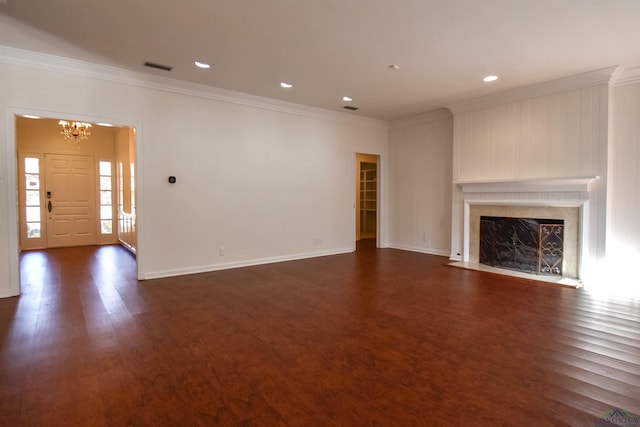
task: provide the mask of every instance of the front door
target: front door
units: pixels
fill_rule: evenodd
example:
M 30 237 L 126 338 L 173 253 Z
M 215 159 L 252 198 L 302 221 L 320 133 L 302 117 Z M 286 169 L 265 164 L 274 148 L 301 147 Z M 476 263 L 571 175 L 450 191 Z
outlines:
M 97 244 L 97 216 L 95 200 L 95 185 L 94 158 L 90 156 L 54 154 L 45 154 L 45 213 L 47 217 L 47 247 L 79 246 Z

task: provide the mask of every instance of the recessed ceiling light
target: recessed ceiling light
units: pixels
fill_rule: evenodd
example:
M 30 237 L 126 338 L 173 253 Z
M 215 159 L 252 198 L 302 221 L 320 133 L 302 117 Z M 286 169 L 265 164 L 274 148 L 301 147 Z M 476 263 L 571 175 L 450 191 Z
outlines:
M 292 84 L 284 82 L 281 82 L 280 85 L 282 88 L 292 88 L 293 86 Z
M 346 102 L 350 102 L 354 100 L 352 98 L 347 96 L 343 96 L 342 100 Z
M 194 63 L 196 67 L 203 69 L 208 69 L 211 67 L 210 64 L 204 62 L 196 61 Z
M 492 82 L 497 80 L 498 78 L 498 76 L 494 75 L 487 75 L 489 76 L 485 76 L 483 79 L 484 82 Z
M 104 123 L 100 122 L 101 123 L 95 123 L 96 125 L 106 127 L 113 127 L 113 125 L 108 123 Z
M 24 114 L 26 115 L 22 115 L 23 118 L 34 119 L 38 119 L 42 118 L 40 116 L 32 115 Z

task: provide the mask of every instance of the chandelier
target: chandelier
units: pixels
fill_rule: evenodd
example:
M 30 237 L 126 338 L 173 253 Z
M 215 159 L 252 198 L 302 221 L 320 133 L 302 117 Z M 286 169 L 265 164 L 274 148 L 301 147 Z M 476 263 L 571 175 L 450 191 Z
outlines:
M 92 125 L 88 123 L 80 122 L 68 122 L 61 119 L 58 124 L 60 125 L 62 129 L 60 133 L 64 136 L 65 140 L 70 141 L 77 143 L 86 140 L 91 134 L 89 130 Z

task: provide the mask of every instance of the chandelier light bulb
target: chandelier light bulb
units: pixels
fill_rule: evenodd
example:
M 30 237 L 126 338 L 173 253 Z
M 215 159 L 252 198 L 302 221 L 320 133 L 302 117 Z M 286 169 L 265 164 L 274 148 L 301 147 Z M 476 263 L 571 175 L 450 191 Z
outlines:
M 77 143 L 88 139 L 91 134 L 89 130 L 92 125 L 88 123 L 80 122 L 68 122 L 64 120 L 60 120 L 58 124 L 62 127 L 60 133 L 64 136 L 65 140 L 70 141 Z

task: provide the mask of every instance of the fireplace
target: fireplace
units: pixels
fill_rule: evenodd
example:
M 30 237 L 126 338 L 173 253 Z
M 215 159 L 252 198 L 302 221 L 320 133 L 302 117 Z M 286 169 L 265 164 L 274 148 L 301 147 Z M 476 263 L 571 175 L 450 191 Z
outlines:
M 482 218 L 504 218 L 536 221 L 553 225 L 562 225 L 562 259 L 560 263 L 548 261 L 551 272 L 555 272 L 562 276 L 575 278 L 579 276 L 579 208 L 573 207 L 531 206 L 493 205 L 478 204 L 470 206 L 469 215 L 469 262 L 486 265 L 490 264 L 481 260 L 481 234 Z M 533 267 L 516 268 L 514 264 L 508 266 L 500 265 L 492 265 L 494 267 L 541 276 L 551 275 L 546 272 L 538 275 L 537 254 L 536 259 L 529 264 Z M 521 231 L 518 238 L 532 248 L 539 243 L 533 243 Z M 507 237 L 512 244 L 513 229 Z M 532 259 L 533 255 L 530 252 L 527 257 Z M 522 221 L 519 226 L 524 227 Z M 530 224 L 531 228 L 536 224 Z M 520 245 L 521 250 L 525 249 Z
M 592 183 L 598 180 L 597 176 L 570 178 L 553 178 L 487 181 L 462 181 L 456 183 L 459 191 L 454 192 L 454 207 L 460 202 L 461 211 L 453 211 L 454 218 L 452 231 L 453 241 L 451 261 L 459 261 L 459 266 L 466 268 L 476 268 L 480 266 L 492 270 L 502 271 L 546 281 L 556 281 L 556 275 L 532 274 L 502 268 L 498 269 L 480 264 L 480 216 L 537 219 L 551 218 L 563 221 L 562 260 L 541 261 L 543 272 L 548 267 L 550 272 L 562 274 L 562 278 L 581 279 L 584 265 L 581 260 L 590 250 L 589 235 L 596 232 L 591 216 L 590 200 Z M 460 246 L 455 245 L 460 241 Z
M 479 262 L 486 265 L 518 271 L 531 274 L 563 276 L 564 231 L 564 220 L 559 219 L 518 218 L 487 216 L 480 216 L 479 248 Z
M 584 264 L 581 259 L 592 260 L 590 237 L 598 233 L 597 222 L 591 218 L 600 212 L 590 207 L 591 185 L 598 180 L 599 176 L 585 176 L 587 177 L 526 179 L 490 181 L 460 181 L 455 183 L 458 190 L 453 193 L 452 251 L 451 255 L 452 265 L 457 265 L 464 268 L 485 269 L 510 275 L 524 276 L 540 280 L 558 282 L 568 279 L 582 280 Z M 536 275 L 499 268 L 488 267 L 480 263 L 480 216 L 519 218 L 551 218 L 564 220 L 562 262 L 555 265 L 555 262 L 550 263 L 551 270 L 561 265 L 562 277 L 553 275 Z M 457 211 L 456 205 L 462 209 Z

